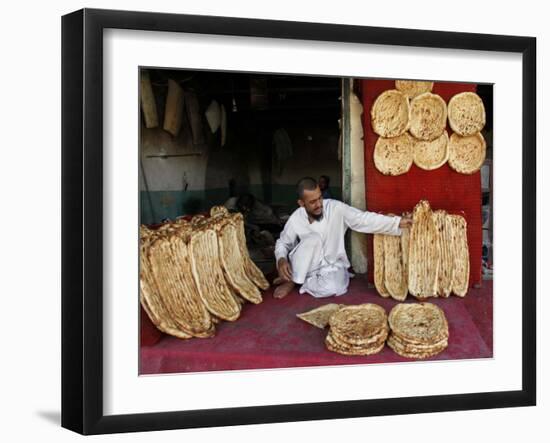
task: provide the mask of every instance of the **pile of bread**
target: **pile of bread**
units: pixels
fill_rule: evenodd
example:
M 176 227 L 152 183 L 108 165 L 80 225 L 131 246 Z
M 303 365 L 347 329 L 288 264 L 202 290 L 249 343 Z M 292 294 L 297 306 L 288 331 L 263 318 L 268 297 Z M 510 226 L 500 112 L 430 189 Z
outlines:
M 212 337 L 215 333 L 215 324 L 221 320 L 234 321 L 239 318 L 242 306 L 246 301 L 257 304 L 263 300 L 260 290 L 266 290 L 270 284 L 249 257 L 245 239 L 243 218 L 240 213 L 231 214 L 222 206 L 214 206 L 210 211 L 210 218 L 198 214 L 189 221 L 181 220 L 165 224 L 154 230 L 142 225 L 140 229 L 140 303 L 156 327 L 164 333 L 183 339 L 194 337 Z
M 384 297 L 391 297 L 399 301 L 405 300 L 408 293 L 421 300 L 431 297 L 449 297 L 451 293 L 463 298 L 467 293 L 469 286 L 470 263 L 467 236 L 467 223 L 463 216 L 456 214 L 449 214 L 443 210 L 432 211 L 428 201 L 422 199 L 413 209 L 413 223 L 410 229 L 402 229 L 402 236 L 375 234 L 373 238 L 374 273 L 374 283 L 379 294 Z
M 443 351 L 448 345 L 449 332 L 447 320 L 442 309 L 431 303 L 400 303 L 393 307 L 388 317 L 383 307 L 372 303 L 366 303 L 358 305 L 351 305 L 327 304 L 297 316 L 303 320 L 317 327 L 322 328 L 329 326 L 329 331 L 325 340 L 325 345 L 328 350 L 345 355 L 371 355 L 381 352 L 386 344 L 398 354 L 406 358 L 422 359 L 431 357 Z
M 371 122 L 374 132 L 379 135 L 374 151 L 374 162 L 376 167 L 382 174 L 396 176 L 408 172 L 413 163 L 420 168 L 426 170 L 434 170 L 448 162 L 449 166 L 458 173 L 473 174 L 482 167 L 486 154 L 486 143 L 481 132 L 487 120 L 483 100 L 474 92 L 465 92 L 454 95 L 447 105 L 441 96 L 431 93 L 434 82 L 410 81 L 397 81 L 395 84 L 396 89 L 385 91 L 377 97 L 371 109 Z M 446 128 L 447 119 L 453 132 L 449 138 Z

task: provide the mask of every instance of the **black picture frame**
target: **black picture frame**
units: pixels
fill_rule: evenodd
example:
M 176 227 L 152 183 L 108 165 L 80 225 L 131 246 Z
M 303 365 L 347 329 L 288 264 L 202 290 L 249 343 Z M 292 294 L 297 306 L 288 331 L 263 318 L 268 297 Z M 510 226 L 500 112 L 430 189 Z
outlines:
M 62 20 L 62 426 L 82 434 L 96 434 L 311 420 L 525 406 L 536 405 L 536 38 L 525 37 L 309 23 L 141 12 L 83 9 L 64 16 Z M 103 172 L 102 121 L 103 31 L 107 28 L 277 38 L 434 48 L 446 48 L 517 53 L 522 54 L 522 160 L 522 359 L 522 389 L 515 391 L 493 392 L 299 404 L 277 405 L 106 416 L 103 411 L 103 301 L 102 297 L 103 235 Z

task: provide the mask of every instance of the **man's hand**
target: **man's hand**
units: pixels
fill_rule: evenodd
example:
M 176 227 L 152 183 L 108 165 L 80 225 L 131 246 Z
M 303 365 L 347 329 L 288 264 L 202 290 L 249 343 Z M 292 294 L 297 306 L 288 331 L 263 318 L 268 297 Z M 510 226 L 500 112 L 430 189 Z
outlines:
M 288 282 L 292 281 L 292 271 L 289 263 L 287 259 L 283 257 L 278 260 L 277 264 L 277 268 L 279 276 L 283 280 Z
M 409 228 L 412 226 L 413 222 L 411 215 L 407 214 L 405 215 L 403 215 L 401 219 L 399 224 L 399 228 Z

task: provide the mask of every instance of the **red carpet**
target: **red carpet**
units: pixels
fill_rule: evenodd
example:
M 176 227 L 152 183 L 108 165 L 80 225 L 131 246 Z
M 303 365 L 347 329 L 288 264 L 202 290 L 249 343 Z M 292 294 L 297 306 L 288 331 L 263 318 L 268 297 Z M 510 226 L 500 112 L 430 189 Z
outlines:
M 241 317 L 235 323 L 223 322 L 217 325 L 216 336 L 210 339 L 194 339 L 186 341 L 164 335 L 154 344 L 148 346 L 142 341 L 140 360 L 140 374 L 147 374 L 273 368 L 300 367 L 347 364 L 361 364 L 405 361 L 409 360 L 399 356 L 386 346 L 381 353 L 370 356 L 344 356 L 325 350 L 324 341 L 327 331 L 316 328 L 296 318 L 297 314 L 327 303 L 356 304 L 370 302 L 379 304 L 388 311 L 398 302 L 381 298 L 374 289 L 369 288 L 366 277 L 357 276 L 351 280 L 349 291 L 345 296 L 316 299 L 306 294 L 300 295 L 296 289 L 283 300 L 274 300 L 271 289 L 264 293 L 264 302 L 259 305 L 245 304 Z M 492 281 L 485 281 L 482 289 L 472 289 L 464 299 L 454 296 L 448 299 L 436 299 L 430 300 L 443 309 L 448 320 L 450 336 L 448 349 L 433 358 L 438 360 L 480 358 L 492 357 Z M 149 326 L 148 319 L 142 319 L 142 332 Z M 414 302 L 413 298 L 406 302 Z

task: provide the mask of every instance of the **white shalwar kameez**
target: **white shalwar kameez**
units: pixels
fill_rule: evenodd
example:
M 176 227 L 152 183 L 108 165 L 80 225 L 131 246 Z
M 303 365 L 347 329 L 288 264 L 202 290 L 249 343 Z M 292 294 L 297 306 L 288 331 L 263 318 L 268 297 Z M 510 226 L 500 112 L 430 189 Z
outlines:
M 354 208 L 340 201 L 331 199 L 323 199 L 323 218 L 310 223 L 305 209 L 301 207 L 294 211 L 287 221 L 275 247 L 275 255 L 277 262 L 282 257 L 289 259 L 292 272 L 292 280 L 297 284 L 301 284 L 300 293 L 306 292 L 317 298 L 342 295 L 346 293 L 349 283 L 349 278 L 353 275 L 347 271 L 350 265 L 345 249 L 344 234 L 348 228 L 363 233 L 375 233 L 393 235 L 402 235 L 399 226 L 401 216 L 387 216 Z

